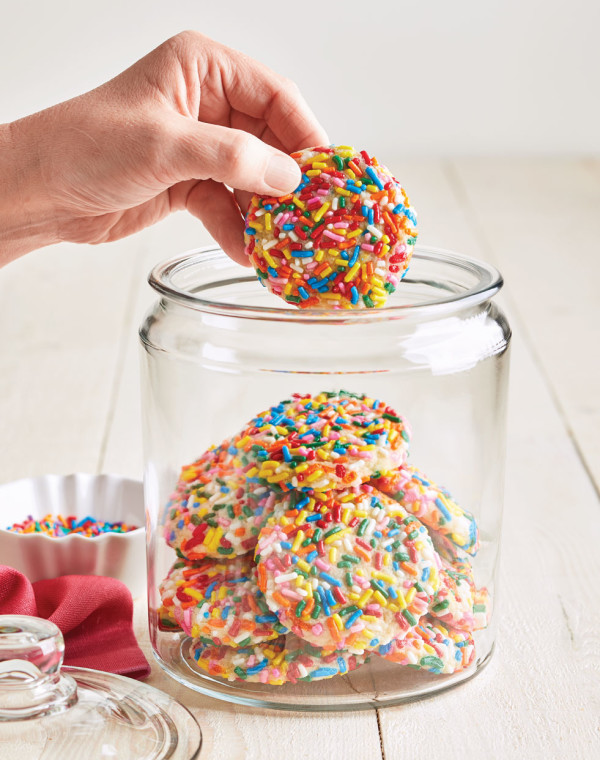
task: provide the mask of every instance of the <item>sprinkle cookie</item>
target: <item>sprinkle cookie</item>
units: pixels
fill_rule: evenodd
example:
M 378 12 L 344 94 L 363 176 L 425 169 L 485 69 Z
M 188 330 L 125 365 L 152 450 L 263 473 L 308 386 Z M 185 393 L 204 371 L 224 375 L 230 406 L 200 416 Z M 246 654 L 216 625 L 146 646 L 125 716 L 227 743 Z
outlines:
M 177 562 L 160 586 L 162 608 L 167 614 L 162 616 L 181 628 L 186 634 L 205 643 L 235 647 L 242 647 L 276 638 L 287 631 L 267 605 L 256 581 L 256 568 L 251 554 L 226 562 L 209 559 L 199 563 L 189 564 Z
M 478 549 L 478 529 L 473 515 L 457 505 L 446 490 L 429 480 L 415 467 L 403 466 L 393 472 L 388 472 L 373 481 L 375 487 L 399 501 L 407 509 L 432 530 L 440 533 L 469 554 L 475 555 Z
M 358 654 L 406 634 L 426 611 L 439 585 L 440 560 L 423 525 L 400 505 L 367 484 L 355 489 L 305 497 L 290 510 L 294 494 L 285 495 L 282 506 L 261 531 L 256 552 L 259 585 L 270 608 L 276 611 L 281 622 L 299 636 L 317 646 L 329 648 L 345 648 Z
M 176 490 L 167 504 L 164 534 L 167 543 L 175 549 L 180 557 L 190 560 L 197 560 L 205 557 L 224 558 L 242 555 L 253 549 L 256 544 L 260 526 L 272 510 L 275 494 L 255 478 L 246 477 L 249 469 L 257 470 L 252 464 L 247 464 L 244 452 L 236 443 L 238 439 L 234 439 L 206 452 L 198 461 L 183 468 Z
M 442 559 L 443 567 L 440 573 L 440 587 L 434 596 L 429 609 L 429 614 L 442 622 L 446 626 L 463 631 L 471 631 L 475 630 L 474 603 L 473 594 L 474 586 L 472 576 L 468 577 L 464 573 L 458 572 L 446 561 Z
M 192 655 L 198 667 L 206 671 L 211 675 L 231 681 L 242 681 L 276 685 L 287 683 L 308 682 L 327 679 L 353 671 L 366 661 L 367 656 L 340 651 L 325 651 L 289 636 L 265 644 L 239 649 L 212 646 L 197 642 L 192 646 Z
M 245 234 L 246 250 L 260 280 L 270 291 L 300 308 L 371 308 L 384 306 L 388 297 L 395 289 L 407 270 L 417 236 L 417 218 L 405 191 L 387 168 L 379 164 L 364 151 L 358 152 L 350 146 L 332 146 L 307 149 L 292 155 L 302 170 L 302 181 L 293 194 L 280 198 L 254 196 L 247 213 Z
M 386 659 L 415 669 L 426 670 L 435 674 L 450 674 L 465 670 L 472 662 L 475 655 L 475 645 L 472 637 L 469 633 L 454 630 L 445 627 L 437 621 L 425 616 L 414 629 L 408 632 L 404 638 L 393 641 L 386 645 L 379 647 L 378 653 Z
M 360 485 L 376 473 L 391 469 L 405 462 L 408 450 L 410 432 L 406 421 L 382 401 L 340 390 L 336 393 L 324 392 L 314 396 L 297 394 L 255 417 L 244 432 L 244 442 L 248 437 L 253 443 L 248 455 L 256 459 L 258 465 L 245 473 L 249 477 L 258 477 L 262 483 L 272 488 L 325 491 Z

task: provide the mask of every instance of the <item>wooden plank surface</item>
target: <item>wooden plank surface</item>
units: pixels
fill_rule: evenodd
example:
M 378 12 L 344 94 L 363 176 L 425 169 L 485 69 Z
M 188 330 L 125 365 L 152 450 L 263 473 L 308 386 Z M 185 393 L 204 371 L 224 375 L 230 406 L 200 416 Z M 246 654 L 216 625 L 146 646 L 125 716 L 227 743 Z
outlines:
M 597 349 L 598 299 L 593 296 L 599 272 L 593 239 L 598 239 L 599 168 L 597 162 L 472 160 L 450 163 L 405 160 L 392 167 L 410 190 L 421 217 L 421 243 L 459 249 L 499 264 L 508 282 L 504 298 L 515 332 L 511 385 L 505 531 L 503 544 L 501 618 L 497 655 L 484 673 L 456 690 L 412 705 L 362 713 L 314 715 L 267 713 L 215 701 L 180 688 L 154 666 L 150 682 L 177 696 L 196 713 L 204 732 L 203 758 L 271 759 L 285 752 L 286 758 L 338 757 L 391 759 L 428 757 L 593 758 L 600 752 L 600 636 L 597 547 L 600 541 L 597 494 L 591 472 L 599 482 L 598 395 L 600 365 Z M 144 281 L 151 264 L 208 240 L 196 221 L 179 215 L 129 241 L 93 249 L 64 246 L 34 254 L 0 272 L 0 420 L 0 480 L 45 472 L 107 471 L 140 477 L 142 461 L 139 418 L 137 325 L 153 296 Z M 136 602 L 136 629 L 145 650 L 149 650 L 143 601 Z M 559 255 L 567 235 L 572 254 Z M 559 277 L 560 264 L 575 267 Z

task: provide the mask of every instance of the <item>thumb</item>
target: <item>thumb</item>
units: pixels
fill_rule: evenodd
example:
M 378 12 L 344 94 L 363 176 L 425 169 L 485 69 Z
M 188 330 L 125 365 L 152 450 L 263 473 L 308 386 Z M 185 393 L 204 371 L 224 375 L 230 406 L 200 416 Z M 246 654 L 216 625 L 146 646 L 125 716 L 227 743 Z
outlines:
M 238 189 L 260 194 L 285 195 L 293 191 L 301 181 L 301 171 L 296 161 L 286 154 L 276 149 L 249 133 L 241 130 L 185 119 L 180 124 L 181 135 L 175 140 L 174 161 L 179 181 L 187 179 L 212 179 Z

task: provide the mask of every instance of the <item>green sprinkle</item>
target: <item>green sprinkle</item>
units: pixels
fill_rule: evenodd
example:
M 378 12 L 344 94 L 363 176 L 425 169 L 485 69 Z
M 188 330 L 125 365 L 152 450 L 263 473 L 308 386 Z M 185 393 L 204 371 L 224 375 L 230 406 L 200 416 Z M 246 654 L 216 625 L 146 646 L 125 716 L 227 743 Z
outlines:
M 297 603 L 296 607 L 295 612 L 296 617 L 300 617 L 305 606 L 306 606 L 306 600 L 302 600 Z
M 364 518 L 360 523 L 358 528 L 357 535 L 361 538 L 364 534 L 368 525 L 368 518 Z
M 321 528 L 317 528 L 314 533 L 313 537 L 313 541 L 316 543 L 317 542 L 321 539 L 322 535 L 322 530 Z
M 482 604 L 475 604 L 473 607 L 473 611 L 477 613 L 484 612 L 486 612 L 486 605 Z
M 400 417 L 396 416 L 387 413 L 383 413 L 382 417 L 395 423 L 399 423 L 402 421 Z
M 409 437 L 406 431 L 402 429 L 401 434 L 402 438 L 407 442 L 409 442 Z
M 251 641 L 251 637 L 249 635 L 248 637 L 242 640 L 238 645 L 240 647 L 244 647 L 250 645 Z
M 344 577 L 345 579 L 346 584 L 348 587 L 352 587 L 354 585 L 351 573 L 347 572 Z
M 343 529 L 339 526 L 337 526 L 325 533 L 324 537 L 325 539 L 341 531 Z
M 202 518 L 201 518 L 196 514 L 192 514 L 190 519 L 192 523 L 197 526 L 201 524 L 202 522 Z
M 357 557 L 353 555 L 343 554 L 342 557 L 343 560 L 356 564 L 360 563 L 360 559 Z
M 241 667 L 237 666 L 234 669 L 235 674 L 240 678 L 245 680 L 247 678 L 247 674 L 246 673 Z
M 285 300 L 289 302 L 298 304 L 301 300 L 302 299 L 298 296 L 286 295 Z
M 431 667 L 437 669 L 442 669 L 444 664 L 442 660 L 435 656 L 429 655 L 421 658 L 420 663 L 421 666 L 426 668 Z
M 234 550 L 233 547 L 226 548 L 221 546 L 220 545 L 217 549 L 217 550 L 219 554 L 227 555 L 232 554 Z
M 451 602 L 447 599 L 442 602 L 438 603 L 437 604 L 433 606 L 433 611 L 436 612 L 440 612 L 449 607 L 450 603 Z
M 315 604 L 315 606 L 312 611 L 311 616 L 312 619 L 316 619 L 320 616 L 322 607 L 318 604 Z
M 407 608 L 402 611 L 402 614 L 409 623 L 414 627 L 417 623 L 418 621 Z
M 341 171 L 343 170 L 343 163 L 340 157 L 336 154 L 335 153 L 332 157 L 333 162 L 335 163 L 338 170 Z

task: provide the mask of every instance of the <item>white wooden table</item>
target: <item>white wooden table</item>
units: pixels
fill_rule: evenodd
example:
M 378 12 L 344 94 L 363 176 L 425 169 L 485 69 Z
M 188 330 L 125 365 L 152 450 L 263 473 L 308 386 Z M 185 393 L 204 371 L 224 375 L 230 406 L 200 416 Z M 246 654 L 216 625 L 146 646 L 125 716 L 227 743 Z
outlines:
M 318 715 L 267 713 L 222 703 L 179 688 L 154 667 L 150 682 L 177 696 L 197 714 L 204 734 L 203 760 L 332 758 L 364 760 L 411 758 L 600 758 L 600 508 L 600 161 L 471 159 L 458 161 L 401 161 L 391 165 L 409 190 L 420 216 L 420 243 L 458 249 L 498 265 L 508 282 L 502 298 L 514 330 L 502 576 L 501 622 L 496 657 L 479 677 L 432 700 L 378 711 Z M 0 482 L 47 472 L 105 471 L 140 477 L 142 469 L 137 370 L 137 327 L 153 295 L 145 283 L 147 271 L 157 261 L 209 241 L 197 222 L 181 214 L 127 241 L 96 248 L 61 246 L 34 253 L 0 271 Z M 149 655 L 142 601 L 137 602 L 136 625 L 141 642 Z

